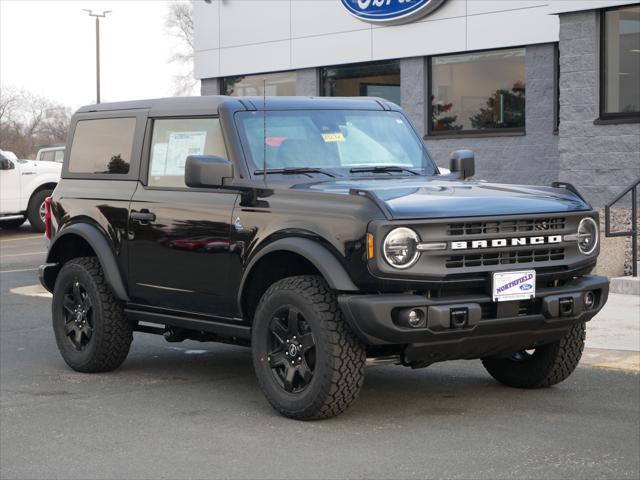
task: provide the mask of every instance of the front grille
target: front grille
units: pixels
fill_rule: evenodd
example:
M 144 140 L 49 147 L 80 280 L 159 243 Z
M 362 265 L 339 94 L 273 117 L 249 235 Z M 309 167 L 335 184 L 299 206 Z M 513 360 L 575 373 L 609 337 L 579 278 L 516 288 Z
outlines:
M 514 233 L 556 230 L 565 230 L 566 220 L 564 217 L 554 217 L 552 218 L 520 219 L 497 221 L 468 222 L 452 223 L 447 225 L 447 235 L 454 236 Z
M 445 264 L 446 268 L 457 268 L 474 267 L 498 265 L 505 265 L 523 263 L 536 263 L 563 260 L 565 256 L 565 250 L 562 248 L 549 249 L 544 249 L 518 250 L 512 251 L 458 255 L 451 256 L 446 259 Z

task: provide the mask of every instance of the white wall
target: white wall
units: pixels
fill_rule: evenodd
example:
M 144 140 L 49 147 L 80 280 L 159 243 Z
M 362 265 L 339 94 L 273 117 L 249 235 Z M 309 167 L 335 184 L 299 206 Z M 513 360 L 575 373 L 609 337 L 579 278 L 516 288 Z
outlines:
M 553 42 L 558 40 L 558 17 L 550 14 L 550 6 L 555 0 L 448 0 L 438 10 L 420 21 L 398 26 L 373 26 L 351 16 L 338 0 L 213 0 L 208 4 L 201 0 L 196 0 L 194 4 L 195 24 L 195 74 L 198 79 L 233 75 L 274 71 L 377 60 Z

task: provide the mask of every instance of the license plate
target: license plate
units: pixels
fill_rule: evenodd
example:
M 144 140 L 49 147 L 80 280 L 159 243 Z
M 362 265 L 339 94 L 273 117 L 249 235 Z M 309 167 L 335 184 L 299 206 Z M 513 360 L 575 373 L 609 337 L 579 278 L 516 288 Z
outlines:
M 526 270 L 524 271 L 498 272 L 493 273 L 492 290 L 493 302 L 520 300 L 530 299 L 535 297 L 536 274 L 535 270 Z

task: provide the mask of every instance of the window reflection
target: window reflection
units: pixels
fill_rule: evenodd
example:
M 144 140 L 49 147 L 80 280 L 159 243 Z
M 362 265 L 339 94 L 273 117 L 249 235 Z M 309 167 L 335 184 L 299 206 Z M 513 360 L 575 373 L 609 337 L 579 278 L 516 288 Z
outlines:
M 434 57 L 431 64 L 431 132 L 477 131 L 500 129 L 523 129 L 525 125 L 525 49 L 510 49 L 497 51 Z
M 296 72 L 282 72 L 276 73 L 227 77 L 223 79 L 222 88 L 223 94 L 233 96 L 260 96 L 264 95 L 271 96 L 294 96 L 296 88 Z
M 321 69 L 322 91 L 323 96 L 367 96 L 380 97 L 400 105 L 400 64 L 399 60 L 365 63 L 325 68 Z
M 80 120 L 76 126 L 69 161 L 69 171 L 73 173 L 97 173 L 128 174 L 136 122 L 136 118 L 114 118 L 112 119 Z
M 604 16 L 604 44 L 602 49 L 604 66 L 603 79 L 604 86 L 603 99 L 603 113 L 626 114 L 637 115 L 640 111 L 640 6 L 636 5 L 605 11 Z

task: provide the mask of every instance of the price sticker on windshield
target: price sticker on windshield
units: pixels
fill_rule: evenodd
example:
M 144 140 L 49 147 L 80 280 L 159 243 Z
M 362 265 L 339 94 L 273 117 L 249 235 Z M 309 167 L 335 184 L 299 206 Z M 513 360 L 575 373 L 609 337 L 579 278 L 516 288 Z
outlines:
M 525 270 L 527 271 L 507 272 L 493 272 L 492 292 L 493 302 L 520 300 L 530 299 L 535 297 L 536 278 L 536 274 L 535 270 Z
M 322 137 L 325 143 L 338 142 L 344 142 L 345 138 L 342 132 L 335 132 L 333 133 L 324 133 L 323 132 Z

